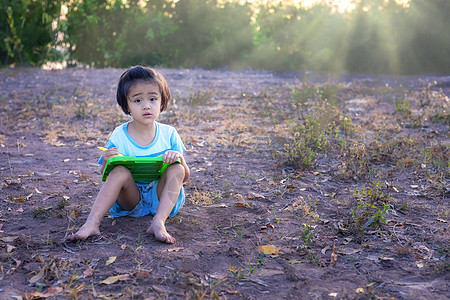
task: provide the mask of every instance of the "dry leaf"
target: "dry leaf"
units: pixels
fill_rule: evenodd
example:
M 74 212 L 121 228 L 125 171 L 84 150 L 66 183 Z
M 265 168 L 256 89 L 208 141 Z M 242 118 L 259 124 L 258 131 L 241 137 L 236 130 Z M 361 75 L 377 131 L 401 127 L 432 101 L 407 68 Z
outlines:
M 378 258 L 380 259 L 378 260 L 387 261 L 394 261 L 394 258 L 392 258 L 383 256 Z
M 0 241 L 2 241 L 6 243 L 10 243 L 15 241 L 18 237 L 19 236 L 5 236 L 7 237 L 2 237 L 1 236 Z
M 302 261 L 294 260 L 291 260 L 287 261 L 287 263 L 294 264 L 299 264 L 304 262 Z
M 121 244 L 120 246 L 122 250 L 125 250 L 128 246 L 128 244 L 124 243 L 125 244 Z
M 323 255 L 326 255 L 326 251 L 330 249 L 331 247 L 327 245 L 327 246 L 322 249 L 321 252 Z
M 273 245 L 267 245 L 265 246 L 259 246 L 259 250 L 263 253 L 267 255 L 278 255 L 279 251 L 277 247 Z
M 8 244 L 6 245 L 7 253 L 11 253 L 16 247 Z
M 236 269 L 231 265 L 229 265 L 229 268 L 230 272 L 235 273 L 237 273 L 241 271 L 241 268 Z
M 86 279 L 86 277 L 89 277 L 93 275 L 93 271 L 95 271 L 91 268 L 86 269 L 83 273 L 83 275 Z
M 118 281 L 123 281 L 131 279 L 129 274 L 123 274 L 121 275 L 113 276 L 109 277 L 106 279 L 100 282 L 100 284 L 104 284 L 108 285 L 116 283 Z
M 41 280 L 45 275 L 45 273 L 47 269 L 47 265 L 43 266 L 45 267 L 42 267 L 38 273 L 39 274 L 34 275 L 33 277 L 29 279 L 29 283 L 31 283 L 32 284 L 37 282 Z
M 105 266 L 107 266 L 115 262 L 117 258 L 116 256 L 111 256 L 111 258 L 110 256 L 106 262 Z
M 257 193 L 251 192 L 249 192 L 249 194 L 247 198 L 250 199 L 267 199 L 262 195 Z
M 29 295 L 30 296 L 29 299 L 36 299 L 47 298 L 55 296 L 63 292 L 63 288 L 58 286 L 59 287 L 51 287 L 44 293 L 38 292 L 34 292 Z
M 184 248 L 182 247 L 177 247 L 173 248 L 167 249 L 168 252 L 178 252 L 182 250 L 184 250 Z
M 338 293 L 329 293 L 329 296 L 332 297 L 337 297 L 338 295 Z
M 330 264 L 334 266 L 336 264 L 338 256 L 337 255 L 335 252 L 335 244 L 333 244 L 333 251 L 332 249 Z
M 136 275 L 136 277 L 149 278 L 151 277 L 149 273 L 147 272 L 138 272 L 134 275 Z

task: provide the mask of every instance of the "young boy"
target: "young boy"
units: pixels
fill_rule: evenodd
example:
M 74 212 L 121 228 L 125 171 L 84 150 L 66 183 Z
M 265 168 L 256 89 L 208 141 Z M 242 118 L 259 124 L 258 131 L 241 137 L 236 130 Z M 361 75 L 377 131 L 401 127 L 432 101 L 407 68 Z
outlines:
M 135 182 L 129 170 L 122 166 L 117 166 L 112 170 L 97 196 L 85 223 L 75 234 L 68 236 L 68 240 L 83 240 L 90 236 L 100 234 L 99 227 L 101 219 L 109 211 L 113 217 L 128 216 L 138 217 L 153 214 L 153 219 L 146 232 L 153 235 L 159 241 L 172 244 L 177 240 L 166 231 L 165 224 L 166 219 L 175 215 L 183 205 L 185 197 L 182 184 L 190 177 L 190 170 L 183 156 L 185 148 L 176 130 L 172 127 L 156 121 L 160 113 L 166 109 L 171 96 L 167 83 L 162 75 L 150 68 L 135 66 L 124 72 L 120 78 L 117 90 L 117 101 L 124 112 L 132 117 L 132 121 L 123 124 L 115 129 L 109 139 L 104 153 L 99 161 L 103 170 L 109 158 L 122 154 L 127 156 L 146 157 L 162 156 L 165 163 L 173 163 L 179 158 L 181 162 L 168 166 L 159 181 L 145 182 Z

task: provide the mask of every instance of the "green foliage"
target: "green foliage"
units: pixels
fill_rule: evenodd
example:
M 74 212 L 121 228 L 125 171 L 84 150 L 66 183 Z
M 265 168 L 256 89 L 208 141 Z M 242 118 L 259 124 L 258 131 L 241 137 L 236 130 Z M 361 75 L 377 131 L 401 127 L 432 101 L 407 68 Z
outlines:
M 334 13 L 333 8 L 321 3 L 308 9 L 277 1 L 269 2 L 252 10 L 251 4 L 236 1 L 192 0 L 177 1 L 173 0 L 75 0 L 71 1 L 55 0 L 1 0 L 3 12 L 0 16 L 0 57 L 4 58 L 2 64 L 25 64 L 40 65 L 46 62 L 65 59 L 70 63 L 80 63 L 98 67 L 125 67 L 136 64 L 156 65 L 174 67 L 202 67 L 207 68 L 228 67 L 302 71 L 309 70 L 348 71 L 353 72 L 406 74 L 430 72 L 447 74 L 450 70 L 450 35 L 449 0 L 411 0 L 408 9 L 391 1 L 367 0 L 359 1 L 355 10 L 345 13 Z M 67 14 L 61 14 L 62 4 L 67 10 Z
M 367 188 L 358 189 L 358 187 L 354 186 L 354 196 L 356 199 L 356 208 L 351 209 L 351 215 L 357 227 L 361 230 L 371 226 L 372 227 L 380 226 L 386 223 L 386 216 L 391 207 L 390 203 L 392 199 L 391 195 L 386 193 L 380 186 L 379 181 L 373 185 Z
M 43 0 L 39 1 L 23 0 L 1 0 L 0 27 L 0 55 L 3 59 L 1 64 L 24 64 L 39 65 L 51 59 L 59 59 L 59 56 L 55 57 L 54 47 L 56 46 L 57 42 L 54 36 L 55 32 L 52 28 L 53 21 L 57 21 L 60 15 L 62 0 Z
M 284 147 L 282 155 L 288 165 L 298 168 L 310 168 L 314 163 L 315 157 L 320 153 L 326 153 L 332 145 L 340 146 L 340 136 L 351 133 L 351 119 L 343 115 L 337 106 L 337 102 L 336 97 L 339 87 L 330 85 L 320 86 L 306 84 L 300 89 L 292 89 L 293 106 L 297 111 L 296 118 L 291 121 L 294 124 L 291 128 L 291 133 Z

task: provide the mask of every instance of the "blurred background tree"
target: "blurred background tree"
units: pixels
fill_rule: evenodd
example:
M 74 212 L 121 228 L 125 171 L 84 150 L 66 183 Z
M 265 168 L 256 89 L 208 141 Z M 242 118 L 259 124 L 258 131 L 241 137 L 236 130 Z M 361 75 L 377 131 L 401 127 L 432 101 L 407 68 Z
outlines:
M 154 65 L 172 67 L 192 67 L 215 68 L 221 67 L 303 71 L 308 70 L 369 73 L 400 74 L 414 74 L 425 73 L 446 74 L 450 73 L 450 0 L 372 0 L 338 1 L 318 0 L 309 6 L 300 6 L 301 1 L 163 0 L 1 0 L 2 12 L 0 16 L 0 53 L 3 65 L 28 65 L 39 66 L 49 61 L 66 61 L 69 65 L 80 64 L 96 67 L 125 67 L 136 64 Z

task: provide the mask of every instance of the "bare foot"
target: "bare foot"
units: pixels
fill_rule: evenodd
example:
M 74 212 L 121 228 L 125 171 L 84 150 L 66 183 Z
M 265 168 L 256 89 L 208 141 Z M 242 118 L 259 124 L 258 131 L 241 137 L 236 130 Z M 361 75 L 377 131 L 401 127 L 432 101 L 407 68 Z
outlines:
M 74 234 L 70 235 L 65 239 L 72 241 L 80 240 L 84 240 L 88 238 L 90 236 L 100 235 L 100 232 L 98 227 L 89 225 L 90 224 L 85 224 Z
M 154 235 L 157 240 L 168 244 L 174 244 L 177 240 L 169 234 L 166 230 L 164 224 L 153 220 L 152 224 L 150 225 L 146 231 L 147 233 L 152 234 Z

